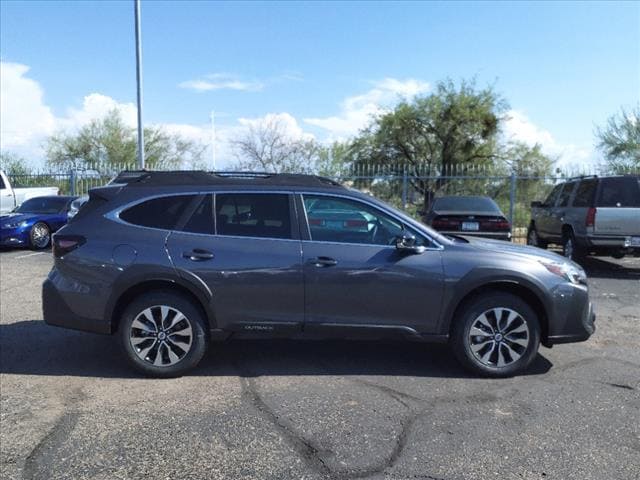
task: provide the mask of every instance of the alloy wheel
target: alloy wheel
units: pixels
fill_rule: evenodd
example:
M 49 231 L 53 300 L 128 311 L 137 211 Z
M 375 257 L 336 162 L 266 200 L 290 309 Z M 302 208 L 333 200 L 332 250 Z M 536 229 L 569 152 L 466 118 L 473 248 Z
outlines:
M 137 356 L 144 361 L 157 367 L 165 367 L 174 365 L 182 360 L 190 350 L 193 343 L 193 332 L 191 323 L 183 313 L 172 307 L 164 305 L 158 305 L 147 308 L 138 314 L 131 324 L 129 339 L 132 347 Z
M 501 368 L 512 364 L 520 359 L 525 353 L 529 345 L 531 336 L 526 322 L 519 313 L 509 308 L 502 308 L 498 307 L 485 311 L 474 320 L 469 331 L 468 340 L 470 349 L 474 357 L 481 363 L 487 366 Z
M 534 229 L 530 229 L 528 239 L 528 245 L 533 246 L 538 246 L 538 238 L 537 233 Z
M 573 244 L 573 240 L 570 236 L 565 240 L 563 252 L 565 257 L 570 259 L 573 258 L 574 249 Z
M 37 223 L 32 227 L 31 236 L 31 241 L 34 247 L 39 248 L 45 248 L 49 244 L 50 238 L 50 233 L 49 229 L 45 224 L 41 223 Z

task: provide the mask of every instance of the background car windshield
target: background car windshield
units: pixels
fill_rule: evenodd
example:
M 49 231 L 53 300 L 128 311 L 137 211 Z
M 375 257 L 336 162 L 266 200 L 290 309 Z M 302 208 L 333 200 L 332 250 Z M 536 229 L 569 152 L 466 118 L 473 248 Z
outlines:
M 34 198 L 27 200 L 18 207 L 14 212 L 21 213 L 29 213 L 50 214 L 61 213 L 66 209 L 69 202 L 69 198 L 59 197 L 40 197 L 38 198 Z
M 433 209 L 435 211 L 470 211 L 479 212 L 500 213 L 500 210 L 496 203 L 491 199 L 486 197 L 443 197 L 435 199 Z

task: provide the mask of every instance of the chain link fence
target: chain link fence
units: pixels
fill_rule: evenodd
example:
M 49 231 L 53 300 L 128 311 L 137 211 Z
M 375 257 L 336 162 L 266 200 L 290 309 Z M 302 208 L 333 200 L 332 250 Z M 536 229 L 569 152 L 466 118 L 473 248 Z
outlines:
M 405 211 L 419 220 L 432 198 L 447 195 L 475 195 L 488 196 L 495 200 L 512 224 L 514 241 L 524 242 L 530 218 L 530 203 L 535 200 L 543 200 L 557 183 L 573 176 L 606 173 L 601 171 L 584 172 L 557 172 L 553 175 L 545 175 L 534 172 L 510 172 L 491 166 L 455 165 L 444 168 L 434 165 L 415 166 L 411 165 L 400 165 L 361 164 L 344 168 L 340 172 L 327 175 L 345 185 L 373 195 Z M 12 184 L 17 187 L 57 186 L 62 194 L 85 195 L 92 188 L 104 185 L 121 171 L 132 167 L 125 165 L 110 165 L 106 166 L 93 166 L 80 170 L 43 172 L 19 175 L 9 175 Z

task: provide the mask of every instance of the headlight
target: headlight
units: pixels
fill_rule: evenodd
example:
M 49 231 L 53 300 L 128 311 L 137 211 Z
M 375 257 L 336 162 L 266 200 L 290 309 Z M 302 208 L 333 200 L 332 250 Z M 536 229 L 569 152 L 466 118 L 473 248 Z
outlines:
M 15 222 L 7 223 L 3 226 L 6 228 L 12 229 L 22 227 L 27 226 L 28 222 L 26 221 L 18 221 L 20 222 Z
M 541 261 L 540 263 L 550 272 L 573 284 L 580 284 L 587 285 L 587 277 L 585 272 L 581 267 L 573 265 L 569 263 L 553 262 Z

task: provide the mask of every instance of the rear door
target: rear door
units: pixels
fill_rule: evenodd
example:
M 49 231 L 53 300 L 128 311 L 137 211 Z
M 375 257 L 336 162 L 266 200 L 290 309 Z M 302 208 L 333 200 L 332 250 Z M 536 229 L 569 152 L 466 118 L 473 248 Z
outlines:
M 597 235 L 636 236 L 640 237 L 640 177 L 634 176 L 601 178 L 596 201 L 597 214 L 595 218 L 594 233 Z
M 216 327 L 234 331 L 290 332 L 301 329 L 304 315 L 304 293 L 300 239 L 292 198 L 289 193 L 230 193 L 206 194 L 189 220 L 177 231 L 171 234 L 167 243 L 169 253 L 180 274 L 192 281 L 203 283 L 211 291 Z
M 401 222 L 372 205 L 353 199 L 321 194 L 303 194 L 302 199 L 308 224 L 304 226 L 309 239 L 303 241 L 303 252 L 305 283 L 305 331 L 329 329 L 334 331 L 337 326 L 355 328 L 362 332 L 391 327 L 399 331 L 408 328 L 421 332 L 434 332 L 441 307 L 443 287 L 443 271 L 441 253 L 438 248 L 430 248 L 421 254 L 400 253 L 395 247 L 395 240 L 406 228 Z M 416 234 L 419 244 L 432 247 L 428 239 L 417 232 L 410 232 Z

